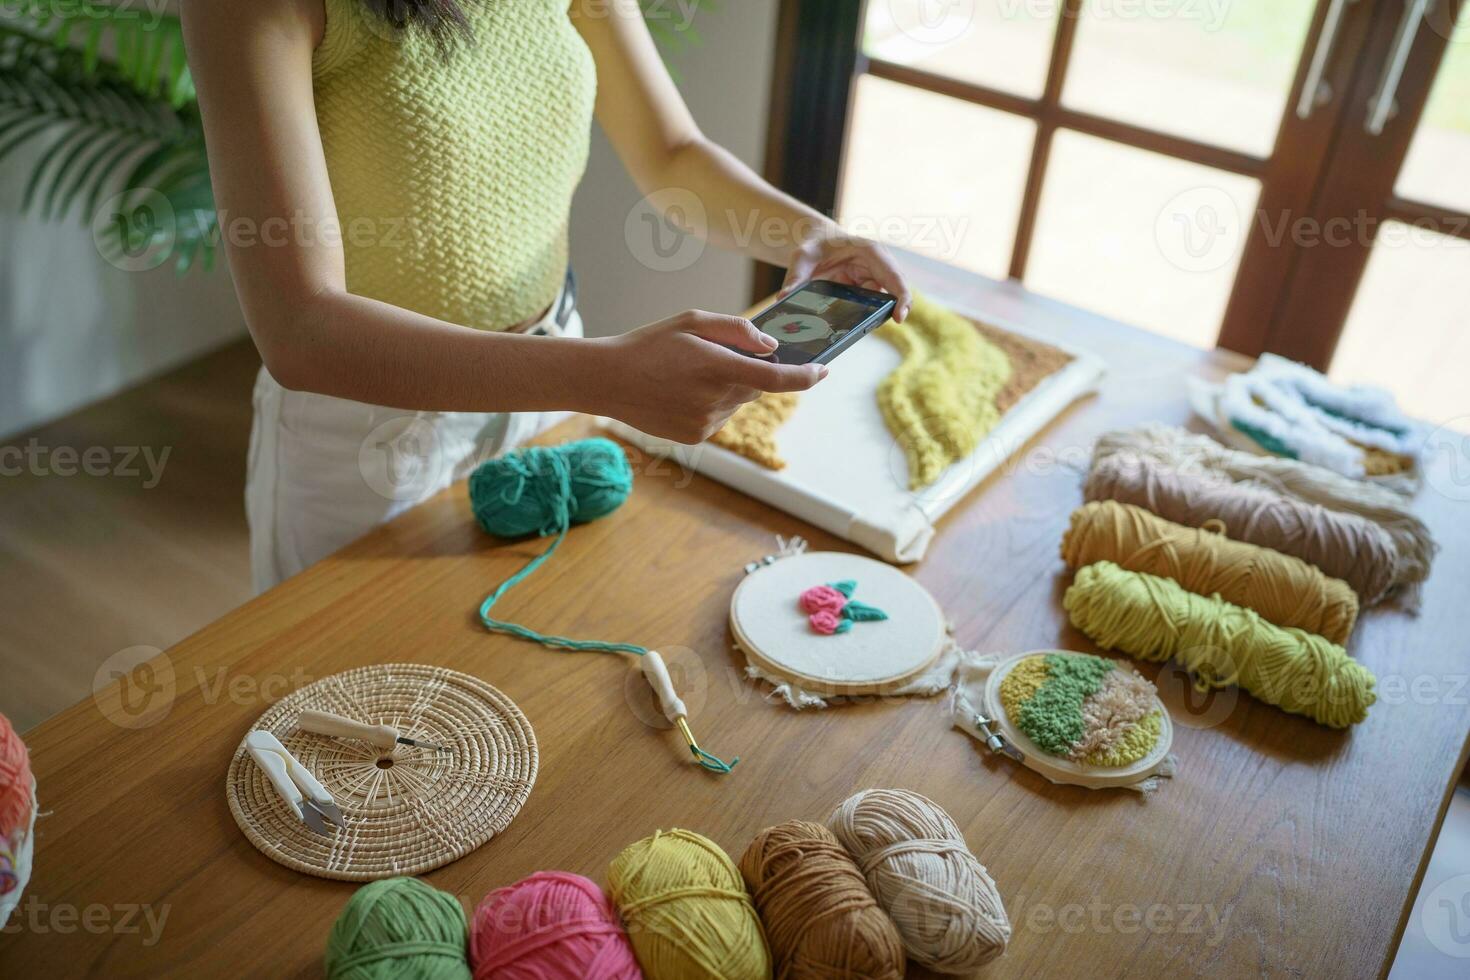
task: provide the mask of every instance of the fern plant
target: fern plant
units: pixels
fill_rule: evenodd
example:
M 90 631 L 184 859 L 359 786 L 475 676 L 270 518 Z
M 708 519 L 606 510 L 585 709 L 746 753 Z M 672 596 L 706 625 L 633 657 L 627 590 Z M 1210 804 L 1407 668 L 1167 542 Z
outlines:
M 83 222 L 90 222 L 104 256 L 118 265 L 153 265 L 172 257 L 181 272 L 199 260 L 207 268 L 213 264 L 216 247 L 214 199 L 210 189 L 202 132 L 177 18 L 87 2 L 64 4 L 24 3 L 10 19 L 0 20 L 0 163 L 27 148 L 36 155 L 22 198 L 22 207 L 57 221 L 77 212 Z M 116 53 L 103 59 L 104 45 Z
M 125 268 L 151 267 L 171 258 L 181 274 L 197 263 L 208 269 L 214 265 L 219 235 L 198 109 L 178 17 L 90 0 L 57 3 L 23 0 L 0 17 L 0 163 L 27 148 L 39 153 L 24 190 L 22 207 L 55 221 L 76 213 L 90 225 L 105 259 Z M 651 34 L 667 53 L 703 44 L 688 16 L 716 5 L 715 0 L 641 0 Z

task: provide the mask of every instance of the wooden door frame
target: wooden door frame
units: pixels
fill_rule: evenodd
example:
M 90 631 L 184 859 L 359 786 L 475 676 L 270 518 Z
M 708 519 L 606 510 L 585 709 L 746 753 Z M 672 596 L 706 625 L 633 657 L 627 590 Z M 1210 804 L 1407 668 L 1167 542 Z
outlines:
M 1344 284 L 1344 273 L 1318 270 L 1321 258 L 1272 242 L 1280 217 L 1315 216 L 1333 202 L 1320 197 L 1320 179 L 1345 127 L 1362 124 L 1360 110 L 1386 53 L 1385 24 L 1396 20 L 1402 6 L 1393 0 L 1349 0 L 1321 77 L 1335 95 L 1303 121 L 1292 114 L 1315 48 L 1321 42 L 1330 0 L 1322 0 L 1313 14 L 1273 149 L 1267 158 L 1068 108 L 1061 101 L 1083 0 L 1064 0 L 1056 27 L 1043 93 L 1033 98 L 870 57 L 859 49 L 867 2 L 833 3 L 828 0 L 781 0 L 765 174 L 770 181 L 827 215 L 835 212 L 855 79 L 865 74 L 1032 119 L 1037 125 L 1009 267 L 1011 278 L 1024 279 L 1051 147 L 1057 129 L 1070 129 L 1125 145 L 1260 180 L 1263 191 L 1252 216 L 1217 345 L 1253 356 L 1269 348 L 1324 367 L 1368 255 L 1353 256 L 1356 270 Z M 1419 48 L 1430 49 L 1433 31 L 1421 30 L 1412 64 L 1401 84 L 1402 110 L 1384 134 L 1395 143 L 1379 162 L 1391 160 L 1396 174 L 1440 58 L 1426 68 Z M 1306 329 L 1287 303 L 1326 275 L 1346 297 L 1339 303 L 1316 307 Z M 1425 205 L 1393 200 L 1390 190 L 1376 210 L 1386 217 L 1424 217 Z M 757 278 L 757 295 L 767 295 L 779 285 L 780 274 L 766 266 Z M 1435 217 L 1449 217 L 1447 209 L 1428 209 Z M 1329 335 L 1333 309 L 1339 316 Z
M 1348 222 L 1353 230 L 1340 245 L 1324 242 L 1301 250 L 1262 340 L 1264 348 L 1325 370 L 1331 361 L 1384 221 L 1395 220 L 1470 240 L 1470 215 L 1452 208 L 1398 197 L 1393 190 L 1448 47 L 1451 32 L 1470 6 L 1459 0 L 1438 0 L 1448 17 L 1443 34 L 1426 24 L 1419 25 L 1395 96 L 1399 109 L 1377 137 L 1367 135 L 1364 126 L 1404 10 L 1402 3 L 1381 3 L 1347 102 L 1348 112 L 1341 125 L 1310 213 L 1315 228 L 1325 228 L 1328 221 Z

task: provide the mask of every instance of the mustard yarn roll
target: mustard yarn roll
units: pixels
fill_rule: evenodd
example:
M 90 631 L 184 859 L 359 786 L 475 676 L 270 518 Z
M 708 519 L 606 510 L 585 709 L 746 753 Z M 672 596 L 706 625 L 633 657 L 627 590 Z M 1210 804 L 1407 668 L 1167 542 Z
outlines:
M 1221 478 L 1168 468 L 1149 458 L 1121 454 L 1095 459 L 1084 484 L 1084 497 L 1090 501 L 1110 499 L 1143 507 L 1170 521 L 1196 528 L 1217 519 L 1231 538 L 1286 553 L 1314 565 L 1328 575 L 1345 581 L 1357 592 L 1363 604 L 1370 605 L 1384 598 L 1397 576 L 1398 552 L 1394 542 L 1381 527 L 1360 515 L 1331 510 L 1260 485 L 1229 482 Z
M 758 980 L 771 976 L 771 960 L 764 933 L 738 870 L 725 852 L 711 840 L 685 829 L 658 832 L 625 848 L 609 866 L 609 892 L 624 921 L 641 969 L 649 980 Z
M 905 952 L 896 925 L 876 902 L 856 864 L 829 830 L 819 824 L 794 819 L 765 830 L 746 848 L 739 867 L 762 919 L 775 962 L 776 980 L 902 980 L 905 974 Z
M 907 953 L 916 962 L 939 972 L 968 975 L 1005 952 L 1012 928 L 994 881 L 967 845 L 957 825 L 942 807 L 917 793 L 899 789 L 870 789 L 852 795 L 835 809 L 826 824 L 857 864 L 877 901 L 895 922 Z
M 1074 511 L 1061 545 L 1061 558 L 1074 569 L 1107 559 L 1128 570 L 1171 578 L 1184 588 L 1199 595 L 1218 595 L 1227 602 L 1254 610 L 1272 624 L 1318 633 L 1333 643 L 1344 645 L 1360 611 L 1357 596 L 1346 582 L 1330 577 L 1305 561 L 1270 549 L 1230 539 L 1223 534 L 1173 523 L 1136 506 L 1109 500 L 1088 503 Z
M 1236 684 L 1262 701 L 1337 729 L 1361 721 L 1376 698 L 1374 676 L 1340 647 L 1313 633 L 1271 625 L 1252 610 L 1187 591 L 1170 579 L 1129 571 L 1107 560 L 1080 568 L 1062 601 L 1073 625 L 1103 647 L 1120 650 L 1132 656 L 1161 662 L 1175 658 L 1204 683 L 1216 688 Z

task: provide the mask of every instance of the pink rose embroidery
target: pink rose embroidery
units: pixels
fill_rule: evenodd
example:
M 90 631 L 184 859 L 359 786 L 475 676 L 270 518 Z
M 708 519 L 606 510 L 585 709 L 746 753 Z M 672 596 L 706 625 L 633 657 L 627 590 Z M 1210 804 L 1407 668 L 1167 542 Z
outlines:
M 816 632 L 826 635 L 835 634 L 838 630 L 841 620 L 838 613 L 824 609 L 809 614 L 809 621 L 812 627 Z
M 826 585 L 818 585 L 805 590 L 800 597 L 801 608 L 809 614 L 814 615 L 820 612 L 830 612 L 835 620 L 847 601 L 847 597 L 833 587 Z M 823 632 L 831 633 L 830 629 Z
M 885 620 L 889 617 L 881 609 L 850 599 L 858 584 L 854 581 L 844 580 L 830 584 L 814 586 L 802 592 L 799 598 L 800 608 L 808 614 L 809 623 L 815 632 L 825 635 L 843 634 L 850 630 L 855 622 L 867 622 Z

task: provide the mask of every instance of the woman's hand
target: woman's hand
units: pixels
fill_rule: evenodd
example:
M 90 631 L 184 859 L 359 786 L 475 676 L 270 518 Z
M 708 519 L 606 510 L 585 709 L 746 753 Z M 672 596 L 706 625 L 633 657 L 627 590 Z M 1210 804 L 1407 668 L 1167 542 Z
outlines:
M 788 272 L 779 295 L 783 298 L 799 285 L 810 279 L 823 279 L 877 291 L 885 291 L 895 298 L 894 319 L 902 323 L 907 315 L 912 301 L 912 294 L 904 278 L 881 245 L 870 240 L 846 234 L 839 229 L 827 228 L 807 239 L 794 250 L 788 263 Z
M 594 395 L 590 411 L 614 417 L 649 434 L 687 444 L 702 442 L 720 428 L 737 408 L 764 393 L 808 390 L 828 373 L 823 365 L 786 365 L 742 355 L 722 345 L 766 355 L 777 347 L 777 342 L 744 318 L 697 311 L 688 311 L 615 337 L 592 342 L 606 355 L 592 358 L 590 381 Z

